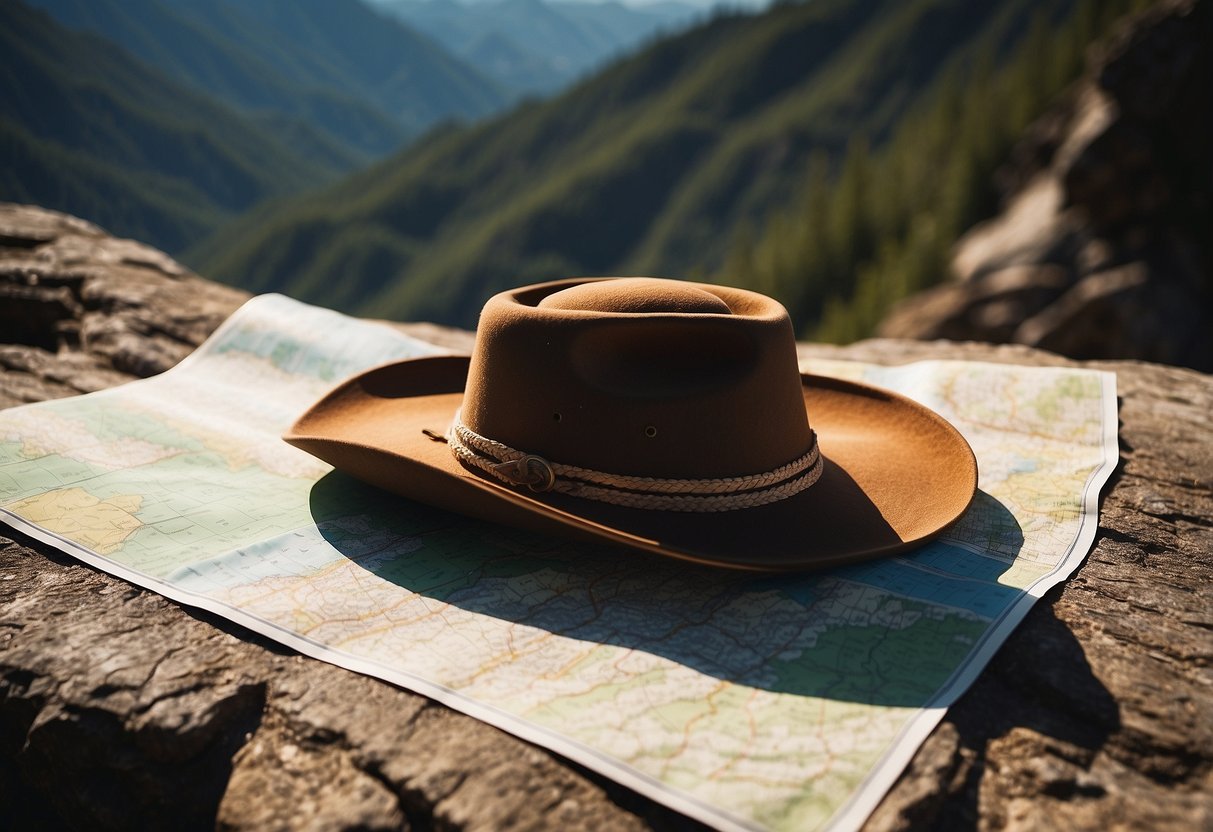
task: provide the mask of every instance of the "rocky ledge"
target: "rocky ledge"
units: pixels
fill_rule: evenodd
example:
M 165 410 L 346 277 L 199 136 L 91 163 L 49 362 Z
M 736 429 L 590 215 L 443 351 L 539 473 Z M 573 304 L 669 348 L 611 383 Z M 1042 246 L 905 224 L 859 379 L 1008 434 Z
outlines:
M 0 814 L 13 828 L 436 829 L 686 829 L 695 824 L 560 758 L 405 690 L 300 656 L 224 620 L 189 609 L 73 561 L 35 542 L 5 531 L 0 549 Z M 1095 549 L 1074 578 L 1042 599 L 965 696 L 949 711 L 868 823 L 868 829 L 940 828 L 1193 829 L 1213 827 L 1213 610 L 1208 593 L 1213 577 L 1213 378 L 1193 371 L 1136 362 L 1108 361 L 1088 364 L 1118 373 L 1122 461 L 1104 495 Z M 0 387 L 0 407 L 94 390 L 165 369 L 190 350 L 245 297 L 199 278 L 157 251 L 108 237 L 90 224 L 39 209 L 0 206 Z M 1063 365 L 1065 358 L 1027 348 L 880 340 L 839 348 L 804 345 L 804 354 L 892 363 L 934 357 Z M 458 346 L 468 334 L 421 329 Z

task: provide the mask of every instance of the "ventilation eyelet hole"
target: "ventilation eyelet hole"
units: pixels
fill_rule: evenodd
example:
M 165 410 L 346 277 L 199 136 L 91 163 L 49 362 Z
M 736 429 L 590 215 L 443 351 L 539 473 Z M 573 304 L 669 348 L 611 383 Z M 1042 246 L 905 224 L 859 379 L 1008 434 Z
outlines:
M 558 423 L 562 421 L 562 414 L 559 412 L 554 412 L 552 416 L 554 422 Z
M 650 425 L 645 428 L 644 432 L 647 438 L 655 438 L 657 435 L 657 427 Z

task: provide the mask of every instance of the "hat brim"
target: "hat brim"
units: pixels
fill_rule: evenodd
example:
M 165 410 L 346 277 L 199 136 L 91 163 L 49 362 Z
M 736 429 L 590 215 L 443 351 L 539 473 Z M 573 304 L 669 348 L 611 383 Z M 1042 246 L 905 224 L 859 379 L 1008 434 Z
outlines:
M 371 369 L 341 384 L 303 414 L 283 439 L 361 480 L 414 500 L 494 522 L 601 541 L 711 565 L 767 571 L 819 569 L 898 553 L 918 546 L 942 532 L 967 509 L 976 491 L 977 469 L 973 452 L 961 434 L 940 416 L 907 398 L 865 385 L 819 376 L 802 376 L 805 403 L 825 461 L 819 482 L 793 497 L 761 507 L 717 513 L 666 512 L 627 508 L 554 493 L 538 493 L 506 487 L 462 466 L 445 445 L 422 432 L 445 433 L 462 399 L 470 359 L 451 356 L 406 360 Z

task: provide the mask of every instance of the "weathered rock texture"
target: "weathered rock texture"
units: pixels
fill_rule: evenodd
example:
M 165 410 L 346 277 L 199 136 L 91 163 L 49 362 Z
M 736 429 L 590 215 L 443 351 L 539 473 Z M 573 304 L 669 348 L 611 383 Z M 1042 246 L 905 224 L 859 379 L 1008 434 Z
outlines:
M 1033 125 L 1000 175 L 1007 195 L 1004 213 L 969 232 L 957 245 L 952 264 L 956 280 L 909 299 L 893 311 L 879 329 L 882 336 L 1020 343 L 1080 358 L 1139 358 L 1213 371 L 1213 97 L 1213 0 L 1185 0 L 1160 4 L 1120 32 L 1093 61 L 1089 74 L 1055 110 Z
M 190 352 L 249 296 L 245 293 L 198 278 L 162 252 L 140 243 L 112 238 L 94 225 L 67 215 L 32 207 L 0 204 L 0 407 L 89 392 L 166 370 Z
M 569 762 L 402 689 L 299 656 L 216 617 L 190 610 L 66 558 L 38 543 L 9 533 L 0 545 L 0 814 L 13 828 L 436 829 L 688 829 L 695 824 Z M 923 828 L 1193 829 L 1213 827 L 1213 610 L 1208 589 L 1213 580 L 1213 379 L 1192 371 L 1132 362 L 1101 362 L 1119 375 L 1122 461 L 1104 497 L 1096 548 L 1075 578 L 1042 599 L 970 690 L 932 734 L 867 825 L 872 830 Z M 17 285 L 69 288 L 25 303 L 23 344 L 0 348 L 24 363 L 0 377 L 5 404 L 106 386 L 143 371 L 137 338 L 164 364 L 183 353 L 241 297 L 195 278 L 153 251 L 106 239 L 96 229 L 56 215 L 10 208 L 1 211 L 7 263 L 37 263 L 39 282 L 12 278 L 35 266 L 4 266 L 3 279 Z M 804 347 L 804 353 L 891 363 L 939 356 L 1056 365 L 1066 359 L 1026 348 L 881 340 L 844 348 Z M 70 268 L 53 254 L 75 236 L 93 254 Z M 131 352 L 117 351 L 93 333 L 124 333 Z M 137 264 L 105 252 L 138 251 Z

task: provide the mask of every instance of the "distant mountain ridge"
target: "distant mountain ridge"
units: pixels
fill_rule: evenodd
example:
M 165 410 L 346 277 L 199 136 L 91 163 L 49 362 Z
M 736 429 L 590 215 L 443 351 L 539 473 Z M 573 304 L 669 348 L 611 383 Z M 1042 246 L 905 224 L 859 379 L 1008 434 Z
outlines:
M 507 98 L 502 87 L 413 30 L 355 0 L 27 0 L 70 28 L 101 34 L 182 84 L 187 84 L 273 124 L 285 118 L 299 119 L 368 160 L 398 148 L 407 138 L 446 118 L 477 119 L 501 107 Z
M 858 134 L 878 144 L 944 70 L 974 60 L 979 50 L 999 56 L 1024 34 L 1036 9 L 1058 17 L 1073 3 L 1013 0 L 976 4 L 963 0 L 815 0 L 809 3 L 780 5 L 761 15 L 723 15 L 682 35 L 659 42 L 550 101 L 531 103 L 486 124 L 435 133 L 407 151 L 326 191 L 250 215 L 184 256 L 204 272 L 254 290 L 277 290 L 356 312 L 469 326 L 487 295 L 511 285 L 564 275 L 641 273 L 707 278 L 719 268 L 739 227 L 763 219 L 803 190 L 811 150 L 837 160 Z
M 548 93 L 558 89 L 659 34 L 671 34 L 686 27 L 706 14 L 690 4 L 670 2 L 634 8 L 612 0 L 604 2 L 569 2 L 565 0 L 491 0 L 470 5 L 459 0 L 370 0 L 374 5 L 435 38 L 455 54 L 520 93 Z
M 302 122 L 286 120 L 275 132 L 190 87 L 171 81 L 103 38 L 67 30 L 48 16 L 12 0 L 0 3 L 0 52 L 3 56 L 0 92 L 0 199 L 36 203 L 81 215 L 111 228 L 115 233 L 149 240 L 169 250 L 179 250 L 222 221 L 260 201 L 322 184 L 354 166 L 360 157 Z

